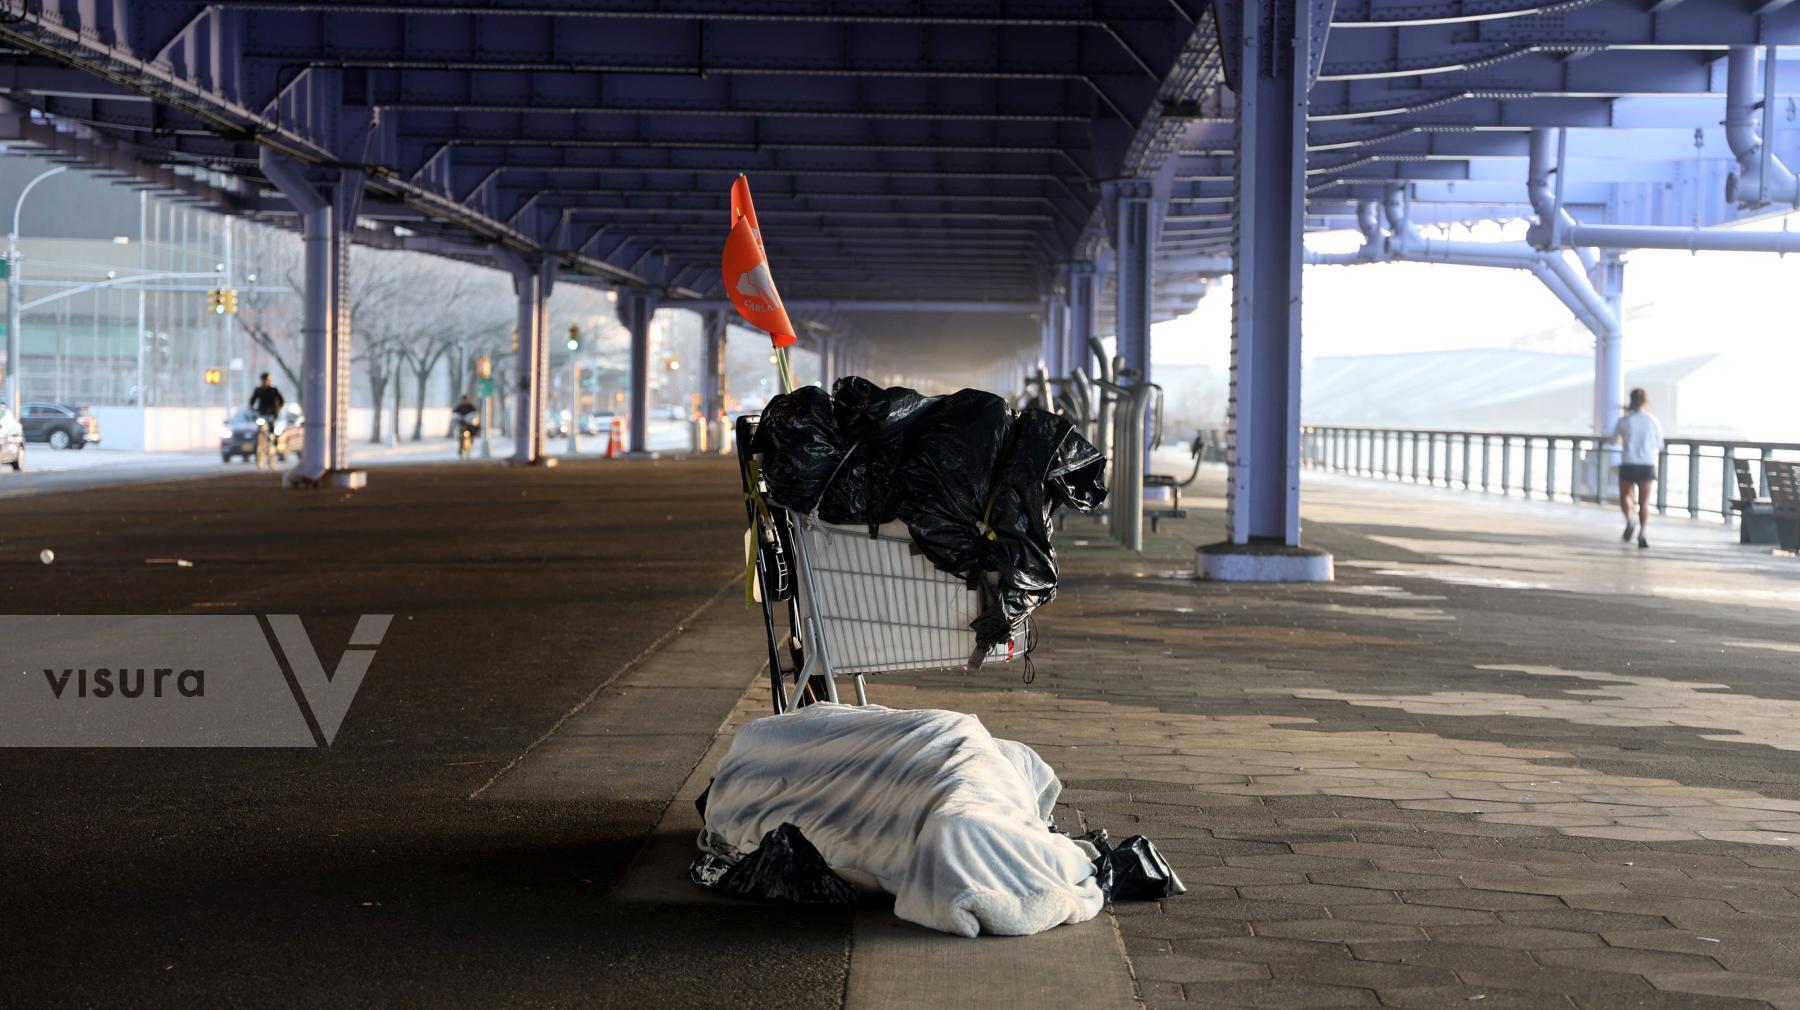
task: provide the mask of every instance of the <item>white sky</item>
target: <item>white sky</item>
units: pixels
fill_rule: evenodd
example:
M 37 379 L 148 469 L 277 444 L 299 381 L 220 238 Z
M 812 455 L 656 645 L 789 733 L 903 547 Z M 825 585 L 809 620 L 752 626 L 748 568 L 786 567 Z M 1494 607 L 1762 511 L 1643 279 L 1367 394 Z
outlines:
M 1695 428 L 1729 429 L 1756 440 L 1800 441 L 1800 283 L 1800 256 L 1643 250 L 1625 256 L 1625 367 L 1716 351 L 1720 356 L 1682 387 L 1682 422 Z M 1434 264 L 1392 263 L 1307 267 L 1304 278 L 1304 357 L 1494 347 L 1591 354 L 1592 338 L 1536 279 L 1522 271 Z M 1156 326 L 1151 340 L 1156 363 L 1203 364 L 1223 372 L 1229 363 L 1231 280 L 1223 277 L 1191 315 Z M 1485 241 L 1522 238 L 1524 222 L 1457 228 L 1452 237 Z M 1309 248 L 1350 251 L 1361 237 L 1347 232 L 1309 236 Z M 1781 218 L 1744 226 L 1758 230 L 1781 230 Z M 1800 215 L 1791 215 L 1788 225 L 1800 231 Z

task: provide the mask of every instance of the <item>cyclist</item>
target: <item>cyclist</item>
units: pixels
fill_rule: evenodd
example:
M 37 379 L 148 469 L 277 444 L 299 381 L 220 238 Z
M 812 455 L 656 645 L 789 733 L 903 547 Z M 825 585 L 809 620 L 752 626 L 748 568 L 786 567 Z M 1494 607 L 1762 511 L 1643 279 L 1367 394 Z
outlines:
M 480 424 L 477 407 L 468 394 L 464 394 L 457 406 L 453 408 L 453 416 L 457 426 L 458 444 L 459 455 L 467 454 L 475 436 L 479 432 Z
M 260 383 L 250 397 L 249 408 L 259 418 L 265 422 L 265 432 L 272 449 L 276 435 L 276 425 L 278 416 L 285 405 L 285 400 L 280 391 L 272 384 L 270 373 L 266 372 L 260 374 Z

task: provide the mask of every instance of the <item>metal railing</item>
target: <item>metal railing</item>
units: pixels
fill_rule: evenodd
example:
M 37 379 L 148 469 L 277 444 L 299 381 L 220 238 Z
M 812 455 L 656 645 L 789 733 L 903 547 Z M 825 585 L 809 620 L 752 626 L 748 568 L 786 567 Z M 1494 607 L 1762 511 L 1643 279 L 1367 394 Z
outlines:
M 1302 458 L 1309 467 L 1361 476 L 1480 491 L 1529 499 L 1603 504 L 1617 501 L 1616 469 L 1620 448 L 1606 437 L 1594 435 L 1323 426 L 1302 428 Z M 1800 444 L 1707 439 L 1668 438 L 1660 456 L 1654 504 L 1659 513 L 1684 510 L 1690 516 L 1712 515 L 1730 523 L 1738 493 L 1733 464 L 1736 459 L 1800 460 Z M 1753 466 L 1764 496 L 1768 494 L 1766 476 Z

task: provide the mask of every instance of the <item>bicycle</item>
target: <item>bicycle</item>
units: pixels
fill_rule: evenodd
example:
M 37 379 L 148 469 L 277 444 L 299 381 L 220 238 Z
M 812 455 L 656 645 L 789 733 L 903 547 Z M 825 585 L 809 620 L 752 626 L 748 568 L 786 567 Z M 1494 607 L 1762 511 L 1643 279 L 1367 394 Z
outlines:
M 479 426 L 468 422 L 458 422 L 458 458 L 467 458 L 472 454 L 475 436 Z
M 259 417 L 257 421 L 257 430 L 254 456 L 258 470 L 273 469 L 276 454 L 271 420 Z

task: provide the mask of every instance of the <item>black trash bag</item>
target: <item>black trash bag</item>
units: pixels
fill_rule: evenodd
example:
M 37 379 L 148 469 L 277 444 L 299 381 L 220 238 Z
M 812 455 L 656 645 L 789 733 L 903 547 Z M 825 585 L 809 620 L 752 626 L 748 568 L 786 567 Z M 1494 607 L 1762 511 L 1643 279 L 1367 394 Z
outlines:
M 840 433 L 830 395 L 816 386 L 808 386 L 773 398 L 762 413 L 750 450 L 762 455 L 762 471 L 776 502 L 799 512 L 840 512 L 840 508 L 825 508 L 819 500 L 830 484 L 841 495 L 847 483 L 831 479 L 851 445 Z M 846 521 L 827 517 L 827 521 Z
M 965 389 L 947 397 L 913 426 L 901 513 L 917 545 L 938 569 L 970 578 L 984 570 L 998 573 L 997 597 L 972 624 L 979 649 L 991 648 L 1020 633 L 1029 614 L 1054 598 L 1057 574 L 1051 535 L 1054 512 L 1062 506 L 1088 511 L 1105 501 L 1104 458 L 1066 419 L 1032 407 L 1015 413 L 996 395 Z
M 858 899 L 855 888 L 833 871 L 816 848 L 806 839 L 798 827 L 790 823 L 784 823 L 762 836 L 757 849 L 714 877 L 710 887 L 720 892 L 760 900 L 810 904 L 852 904 Z M 716 870 L 719 857 L 703 855 L 690 868 L 690 877 L 700 884 Z
M 1185 893 L 1186 888 L 1153 843 L 1142 835 L 1132 835 L 1114 846 L 1109 844 L 1106 831 L 1098 830 L 1078 836 L 1077 840 L 1092 843 L 1101 854 L 1094 860 L 1097 883 L 1109 902 L 1124 900 L 1157 900 Z
M 994 531 L 987 553 L 993 568 L 999 572 L 998 606 L 987 609 L 974 624 L 979 641 L 992 645 L 1019 634 L 1031 612 L 1054 599 L 1057 578 L 1056 561 L 1050 538 L 1055 511 L 1062 506 L 1088 511 L 1105 501 L 1104 458 L 1065 418 L 1029 407 L 1017 415 L 1008 434 L 1008 445 L 996 466 L 986 524 Z
M 837 518 L 822 515 L 828 521 L 877 525 L 898 519 L 902 486 L 898 476 L 910 449 L 909 429 L 922 413 L 935 406 L 942 397 L 926 396 L 904 387 L 881 388 L 861 377 L 851 376 L 837 380 L 832 389 L 836 419 L 843 439 L 850 445 L 849 456 L 836 480 L 851 483 L 859 510 L 856 515 Z M 839 503 L 835 494 L 827 495 L 827 506 Z
M 979 572 L 995 569 L 982 528 L 995 472 L 1012 425 L 1013 413 L 1002 398 L 980 390 L 964 389 L 944 397 L 912 424 L 908 457 L 901 467 L 902 501 L 900 513 L 920 551 L 940 570 L 970 579 Z

